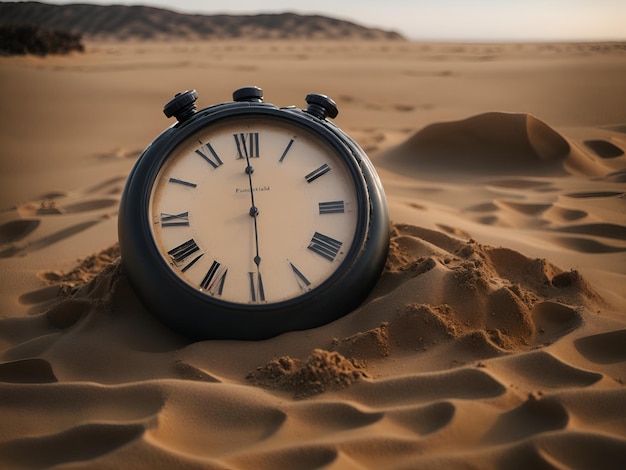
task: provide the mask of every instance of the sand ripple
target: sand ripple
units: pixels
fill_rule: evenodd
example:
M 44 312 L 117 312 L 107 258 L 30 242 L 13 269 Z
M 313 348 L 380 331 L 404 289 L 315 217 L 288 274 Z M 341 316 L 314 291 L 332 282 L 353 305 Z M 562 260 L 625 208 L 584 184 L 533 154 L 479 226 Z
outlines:
M 0 461 L 6 468 L 119 468 L 266 469 L 349 468 L 624 468 L 626 451 L 626 330 L 617 285 L 623 285 L 623 253 L 626 249 L 623 174 L 608 167 L 621 165 L 625 157 L 605 143 L 572 141 L 532 116 L 489 113 L 458 122 L 428 126 L 399 148 L 379 161 L 414 178 L 391 180 L 393 210 L 414 222 L 393 224 L 389 258 L 379 283 L 363 305 L 340 320 L 313 330 L 289 333 L 261 342 L 209 341 L 192 343 L 165 327 L 144 309 L 130 286 L 116 245 L 86 258 L 72 269 L 62 270 L 52 264 L 39 271 L 29 292 L 20 292 L 11 302 L 25 314 L 0 317 Z M 49 252 L 112 221 L 123 178 L 110 176 L 101 183 L 70 193 L 52 191 L 1 213 L 0 256 L 20 276 L 20 262 Z M 371 135 L 378 144 L 386 138 L 384 130 Z M 450 179 L 436 178 L 442 168 Z

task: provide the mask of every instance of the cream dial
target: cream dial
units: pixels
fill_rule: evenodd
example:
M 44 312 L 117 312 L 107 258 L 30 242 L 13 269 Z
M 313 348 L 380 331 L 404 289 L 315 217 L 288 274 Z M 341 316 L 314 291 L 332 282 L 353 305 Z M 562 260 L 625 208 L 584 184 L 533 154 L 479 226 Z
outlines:
M 336 271 L 352 246 L 357 228 L 359 201 L 353 175 L 342 158 L 324 141 L 302 127 L 280 120 L 240 117 L 226 120 L 201 130 L 176 147 L 160 169 L 150 195 L 149 216 L 153 238 L 162 257 L 172 267 L 172 271 L 191 287 L 208 296 L 238 304 L 276 303 L 295 298 L 320 285 Z

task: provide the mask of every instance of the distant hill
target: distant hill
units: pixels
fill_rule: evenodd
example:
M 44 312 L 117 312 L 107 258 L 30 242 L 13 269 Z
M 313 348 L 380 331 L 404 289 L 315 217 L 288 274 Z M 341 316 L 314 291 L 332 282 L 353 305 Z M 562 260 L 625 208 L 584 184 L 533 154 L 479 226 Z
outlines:
M 108 40 L 229 39 L 241 38 L 250 39 L 371 39 L 404 40 L 398 33 L 369 28 L 345 21 L 322 16 L 310 16 L 291 13 L 247 15 L 204 15 L 184 14 L 152 7 L 111 5 L 107 6 L 81 4 L 57 5 L 34 2 L 1 2 L 0 7 L 0 25 L 36 25 L 51 30 L 57 30 L 80 35 L 86 39 Z

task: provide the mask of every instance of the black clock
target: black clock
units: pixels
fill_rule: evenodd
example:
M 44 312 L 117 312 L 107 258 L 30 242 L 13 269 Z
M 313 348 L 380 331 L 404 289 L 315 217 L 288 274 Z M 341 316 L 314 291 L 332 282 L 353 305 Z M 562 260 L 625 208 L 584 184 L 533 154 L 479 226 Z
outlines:
M 338 115 L 336 104 L 325 95 L 311 94 L 306 97 L 307 108 L 280 107 L 264 102 L 261 88 L 247 87 L 235 90 L 232 101 L 196 110 L 197 93 L 194 89 L 177 95 L 163 107 L 165 115 L 178 119 L 146 148 L 130 173 L 121 200 L 119 216 L 119 239 L 123 262 L 134 290 L 147 308 L 170 327 L 194 339 L 263 339 L 289 331 L 317 327 L 347 314 L 364 300 L 379 278 L 386 259 L 389 242 L 389 221 L 384 191 L 373 166 L 363 150 L 350 137 L 327 119 Z

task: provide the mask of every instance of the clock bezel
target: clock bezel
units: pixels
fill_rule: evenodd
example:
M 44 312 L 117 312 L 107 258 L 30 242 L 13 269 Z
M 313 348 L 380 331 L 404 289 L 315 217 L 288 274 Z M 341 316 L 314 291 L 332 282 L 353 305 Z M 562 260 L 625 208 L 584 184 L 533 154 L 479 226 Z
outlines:
M 142 301 L 167 324 L 188 336 L 198 339 L 262 339 L 288 331 L 306 329 L 322 325 L 343 316 L 362 302 L 377 280 L 386 259 L 389 227 L 385 200 L 379 180 L 363 151 L 338 128 L 331 123 L 294 108 L 278 108 L 267 103 L 245 102 L 234 102 L 216 105 L 200 111 L 188 120 L 168 128 L 146 148 L 131 171 L 120 203 L 119 232 L 122 257 L 131 282 Z M 298 127 L 326 144 L 344 161 L 355 184 L 358 201 L 357 225 L 350 249 L 335 271 L 319 285 L 297 297 L 273 303 L 235 303 L 202 293 L 180 278 L 163 258 L 153 237 L 149 211 L 151 195 L 159 172 L 171 153 L 191 136 L 212 125 L 242 118 L 256 118 L 272 120 Z

